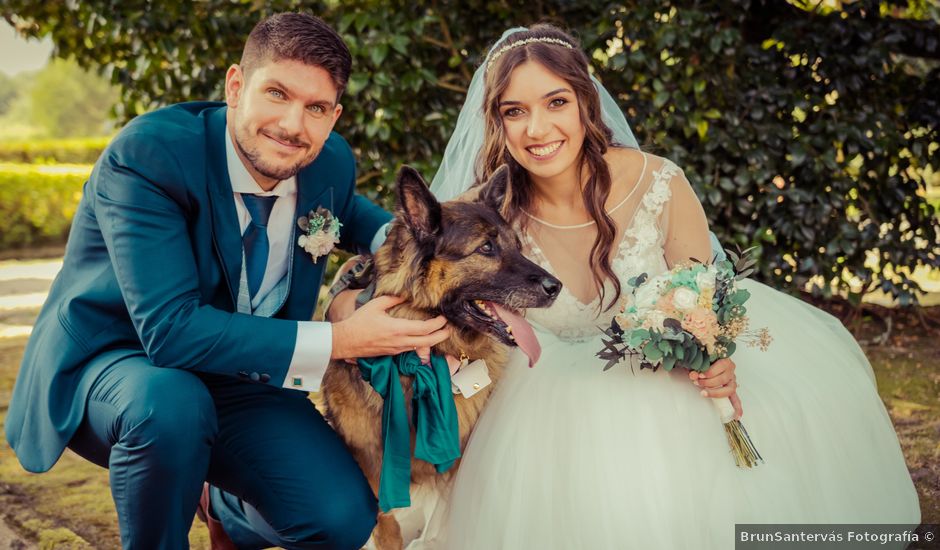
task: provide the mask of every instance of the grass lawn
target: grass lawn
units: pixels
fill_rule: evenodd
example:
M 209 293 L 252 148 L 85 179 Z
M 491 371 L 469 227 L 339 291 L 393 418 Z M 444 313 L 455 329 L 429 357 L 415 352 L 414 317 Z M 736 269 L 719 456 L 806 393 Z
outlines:
M 899 334 L 884 345 L 865 350 L 874 368 L 878 383 L 879 393 L 886 405 L 897 430 L 906 460 L 920 498 L 922 513 L 922 523 L 940 524 L 940 345 L 939 330 L 934 327 L 933 334 L 924 334 L 922 327 L 910 328 L 911 332 Z
M 28 474 L 20 468 L 11 450 L 4 442 L 0 442 L 0 515 L 27 539 L 37 541 L 41 548 L 116 548 L 120 545 L 116 517 L 109 491 L 107 471 L 90 464 L 68 451 L 50 472 L 40 475 Z M 919 493 L 924 523 L 940 523 L 940 364 L 940 339 L 931 335 L 912 317 L 895 321 L 891 337 L 884 345 L 865 348 L 875 370 L 881 395 L 895 423 L 911 473 Z M 0 338 L 0 424 L 4 421 L 12 387 L 22 354 L 25 338 Z M 190 543 L 195 550 L 208 548 L 207 531 L 197 519 L 190 533 Z M 882 330 L 878 320 L 865 319 L 854 329 L 861 339 L 869 339 Z M 934 319 L 940 318 L 940 307 L 927 310 Z
M 110 496 L 107 470 L 86 461 L 68 450 L 52 470 L 41 475 L 26 473 L 20 466 L 4 438 L 0 446 L 0 516 L 25 538 L 36 541 L 41 549 L 54 548 L 120 548 L 119 532 L 114 505 Z M 26 338 L 0 338 L 0 423 L 4 423 L 15 376 L 19 366 Z M 191 547 L 196 550 L 209 549 L 208 532 L 199 520 L 195 520 L 190 536 Z

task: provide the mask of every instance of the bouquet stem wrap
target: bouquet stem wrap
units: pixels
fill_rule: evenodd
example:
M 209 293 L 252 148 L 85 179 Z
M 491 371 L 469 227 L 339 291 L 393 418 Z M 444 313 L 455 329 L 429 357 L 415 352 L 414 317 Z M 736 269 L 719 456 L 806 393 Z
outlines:
M 734 418 L 735 412 L 729 398 L 722 399 L 712 399 L 712 404 L 718 412 L 724 427 L 727 439 L 737 466 L 743 468 L 751 468 L 764 461 L 756 448 L 742 423 Z

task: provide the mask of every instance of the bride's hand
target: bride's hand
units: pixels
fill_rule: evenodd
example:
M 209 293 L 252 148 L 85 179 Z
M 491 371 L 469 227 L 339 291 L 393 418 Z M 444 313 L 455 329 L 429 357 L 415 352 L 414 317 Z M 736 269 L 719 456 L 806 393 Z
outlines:
M 743 410 L 740 399 L 737 394 L 737 385 L 735 372 L 736 366 L 732 359 L 725 358 L 717 361 L 707 370 L 702 373 L 694 371 L 689 371 L 689 376 L 695 385 L 702 388 L 703 396 L 714 398 L 729 398 L 735 410 L 735 418 L 740 419 L 743 414 Z
M 730 397 L 736 388 L 735 365 L 731 359 L 726 358 L 715 361 L 705 372 L 689 371 L 689 377 L 696 386 L 702 387 L 706 397 Z

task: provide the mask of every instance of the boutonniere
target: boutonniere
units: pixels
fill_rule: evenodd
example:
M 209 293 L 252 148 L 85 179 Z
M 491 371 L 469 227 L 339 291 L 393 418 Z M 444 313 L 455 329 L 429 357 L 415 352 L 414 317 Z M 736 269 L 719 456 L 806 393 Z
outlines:
M 316 211 L 312 211 L 306 216 L 300 217 L 297 223 L 303 234 L 298 239 L 298 245 L 311 255 L 315 263 L 319 258 L 328 254 L 340 240 L 340 229 L 343 225 L 327 208 L 319 207 Z

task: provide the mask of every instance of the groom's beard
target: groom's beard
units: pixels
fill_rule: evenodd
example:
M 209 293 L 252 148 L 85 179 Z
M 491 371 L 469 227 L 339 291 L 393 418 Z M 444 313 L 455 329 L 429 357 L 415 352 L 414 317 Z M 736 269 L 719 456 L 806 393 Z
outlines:
M 259 129 L 254 140 L 244 138 L 240 129 L 236 127 L 235 138 L 235 143 L 244 157 L 251 164 L 252 168 L 264 177 L 279 181 L 295 176 L 300 170 L 312 163 L 320 152 L 320 148 L 314 148 L 308 143 L 282 133 L 263 129 Z M 279 140 L 289 144 L 303 146 L 308 148 L 308 155 L 291 165 L 280 165 L 268 161 L 255 145 L 259 139 L 268 139 L 261 135 L 262 131 Z

